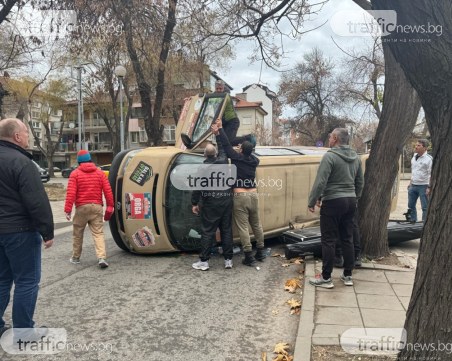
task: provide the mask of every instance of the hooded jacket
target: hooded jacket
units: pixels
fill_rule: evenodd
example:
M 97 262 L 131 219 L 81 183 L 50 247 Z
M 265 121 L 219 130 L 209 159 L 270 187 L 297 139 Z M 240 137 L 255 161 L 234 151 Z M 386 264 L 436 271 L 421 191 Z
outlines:
M 227 136 L 223 128 L 220 128 L 217 138 L 221 143 L 227 156 L 227 157 L 231 159 L 231 163 L 236 166 L 237 172 L 237 178 L 235 184 L 232 188 L 248 188 L 248 189 L 257 187 L 256 178 L 256 169 L 259 164 L 259 159 L 255 155 L 251 154 L 248 156 L 246 156 L 242 153 L 236 152 L 231 145 Z
M 322 201 L 340 198 L 351 197 L 355 197 L 359 198 L 361 196 L 364 183 L 361 161 L 356 152 L 347 145 L 331 148 L 323 157 L 320 163 L 315 181 L 309 197 L 308 207 L 313 207 L 321 196 Z
M 74 202 L 76 207 L 91 203 L 96 204 L 103 205 L 102 193 L 104 193 L 107 206 L 113 209 L 114 203 L 112 191 L 108 180 L 103 172 L 97 168 L 95 164 L 91 162 L 80 163 L 79 167 L 71 173 L 68 183 L 64 212 L 71 213 Z
M 54 226 L 52 210 L 38 171 L 36 166 L 31 160 L 31 155 L 20 147 L 8 141 L 0 140 L 0 234 L 34 231 L 39 232 L 45 242 L 46 241 L 54 238 Z

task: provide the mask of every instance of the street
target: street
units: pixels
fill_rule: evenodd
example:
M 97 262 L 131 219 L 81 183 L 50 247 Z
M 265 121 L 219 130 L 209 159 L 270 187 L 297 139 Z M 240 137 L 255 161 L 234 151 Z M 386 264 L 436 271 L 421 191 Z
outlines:
M 116 247 L 106 226 L 109 268 L 102 270 L 97 267 L 93 243 L 89 231 L 85 233 L 85 243 L 80 266 L 68 262 L 71 252 L 71 228 L 64 228 L 56 231 L 54 247 L 43 251 L 43 266 L 41 286 L 35 314 L 36 326 L 44 325 L 50 328 L 65 328 L 68 336 L 66 351 L 53 355 L 28 356 L 20 359 L 47 360 L 193 360 L 201 361 L 242 360 L 261 360 L 261 352 L 267 352 L 270 360 L 275 343 L 283 342 L 294 343 L 300 316 L 290 315 L 290 307 L 285 302 L 292 298 L 302 299 L 299 293 L 294 295 L 284 291 L 284 284 L 287 279 L 297 276 L 300 265 L 282 267 L 283 259 L 276 257 L 267 258 L 260 266 L 260 271 L 241 264 L 242 255 L 235 256 L 233 270 L 224 270 L 222 257 L 214 256 L 211 260 L 211 269 L 205 272 L 192 269 L 190 265 L 198 259 L 195 254 L 178 254 L 151 256 L 140 256 L 127 253 Z M 0 360 L 10 360 L 18 358 L 0 351 Z M 11 303 L 5 315 L 6 322 L 11 323 Z M 283 253 L 280 245 L 272 246 L 274 252 Z

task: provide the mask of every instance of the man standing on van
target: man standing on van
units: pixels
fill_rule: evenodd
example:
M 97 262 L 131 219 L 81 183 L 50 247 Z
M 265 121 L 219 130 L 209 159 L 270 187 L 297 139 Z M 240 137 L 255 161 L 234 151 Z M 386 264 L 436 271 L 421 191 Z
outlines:
M 319 278 L 309 279 L 310 285 L 326 288 L 334 288 L 331 277 L 335 255 L 335 244 L 341 242 L 344 261 L 344 270 L 341 280 L 348 286 L 353 286 L 352 273 L 354 266 L 353 221 L 356 210 L 357 200 L 361 195 L 364 182 L 361 161 L 356 152 L 350 148 L 348 131 L 344 128 L 335 128 L 329 137 L 329 144 L 331 148 L 322 158 L 314 184 L 309 197 L 308 206 L 309 211 L 313 212 L 317 201 L 322 197 L 322 204 L 320 210 L 320 221 L 322 252 L 322 273 Z
M 408 186 L 408 208 L 410 215 L 410 219 L 413 223 L 417 221 L 417 214 L 416 207 L 417 199 L 420 198 L 422 210 L 422 221 L 425 221 L 426 217 L 428 202 L 428 196 L 430 192 L 430 181 L 432 166 L 432 157 L 427 153 L 428 143 L 427 139 L 419 139 L 415 147 L 415 153 L 411 161 L 411 178 L 410 183 Z

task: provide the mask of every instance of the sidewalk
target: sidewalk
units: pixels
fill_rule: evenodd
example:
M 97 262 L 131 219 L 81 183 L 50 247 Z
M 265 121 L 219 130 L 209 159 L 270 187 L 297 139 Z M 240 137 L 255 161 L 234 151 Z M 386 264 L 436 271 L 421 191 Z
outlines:
M 55 229 L 59 229 L 67 226 L 71 226 L 72 225 L 72 221 L 67 221 L 64 210 L 64 201 L 50 201 L 55 227 Z
M 343 269 L 334 268 L 333 273 L 334 289 L 326 289 L 315 287 L 309 284 L 309 279 L 321 271 L 321 261 L 306 259 L 306 263 L 302 306 L 299 326 L 294 353 L 294 361 L 311 361 L 311 346 L 340 346 L 340 337 L 342 333 L 351 328 L 403 328 L 413 285 L 415 273 L 415 269 L 405 268 L 367 263 L 363 263 L 363 267 L 353 270 L 354 287 L 345 286 L 339 278 Z

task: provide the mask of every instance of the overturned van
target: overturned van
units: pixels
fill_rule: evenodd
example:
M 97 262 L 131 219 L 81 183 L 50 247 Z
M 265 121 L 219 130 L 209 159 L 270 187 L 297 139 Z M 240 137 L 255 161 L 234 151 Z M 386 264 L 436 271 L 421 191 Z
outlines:
M 112 187 L 116 203 L 114 215 L 109 222 L 114 241 L 121 249 L 137 253 L 152 253 L 197 250 L 200 246 L 201 220 L 191 210 L 191 191 L 182 189 L 174 184 L 171 176 L 180 165 L 190 168 L 194 175 L 203 163 L 203 151 L 207 143 L 216 141 L 210 132 L 210 124 L 222 114 L 225 95 L 212 93 L 212 94 L 192 96 L 184 105 L 176 131 L 176 146 L 156 147 L 121 152 L 114 159 L 110 169 L 109 179 Z M 307 226 L 315 223 L 319 216 L 318 212 L 314 214 L 310 213 L 307 208 L 308 196 L 316 175 L 318 166 L 323 155 L 329 149 L 301 146 L 283 147 L 257 146 L 254 154 L 261 160 L 256 174 L 260 206 L 260 217 L 266 238 L 280 235 L 295 223 Z M 181 139 L 182 133 L 191 139 L 193 146 L 187 150 Z M 397 195 L 397 186 L 393 194 L 395 200 Z M 237 234 L 234 230 L 234 240 L 238 241 Z

